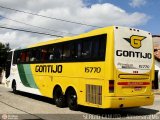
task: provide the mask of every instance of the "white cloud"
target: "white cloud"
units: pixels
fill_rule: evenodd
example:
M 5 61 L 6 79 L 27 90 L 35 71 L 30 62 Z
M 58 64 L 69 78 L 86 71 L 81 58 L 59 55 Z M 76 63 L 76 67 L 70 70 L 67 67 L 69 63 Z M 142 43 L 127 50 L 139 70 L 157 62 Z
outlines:
M 143 13 L 136 12 L 130 13 L 119 7 L 109 3 L 101 4 L 94 4 L 87 8 L 83 1 L 84 0 L 38 0 L 38 4 L 36 0 L 22 0 L 13 0 L 15 1 L 7 0 L 0 0 L 0 4 L 3 6 L 7 6 L 8 7 L 32 12 L 51 17 L 63 19 L 67 20 L 80 22 L 82 23 L 105 27 L 106 26 L 115 25 L 130 26 L 134 27 L 147 23 L 147 22 L 150 18 L 149 16 Z M 64 22 L 55 20 L 48 19 L 23 13 L 16 12 L 3 9 L 0 8 L 0 14 L 12 19 L 34 25 L 47 28 L 48 29 L 53 29 L 58 31 L 67 32 L 78 34 L 96 28 L 74 24 Z M 22 46 L 28 45 L 37 42 L 39 42 L 45 39 L 47 39 L 46 40 L 54 38 L 49 36 L 26 33 L 16 31 L 6 30 L 0 29 L 1 30 L 0 35 L 0 42 L 9 42 L 12 48 Z M 4 18 L 5 19 L 0 19 L 0 25 L 7 24 L 7 26 L 13 26 L 17 28 L 29 29 L 29 30 L 49 33 L 52 34 L 65 35 L 65 36 L 70 34 L 56 32 L 52 31 L 43 30 L 41 29 L 28 26 L 11 21 Z
M 30 44 L 36 43 L 37 42 L 46 40 L 47 39 L 46 35 L 45 37 L 40 36 L 42 35 L 38 36 L 30 36 L 29 34 L 23 33 L 19 33 L 18 31 L 18 33 L 14 31 L 13 32 L 11 31 L 12 32 L 7 32 L 3 34 L 0 34 L 0 42 L 5 43 L 10 43 L 11 47 L 14 48 L 21 48 L 25 47 Z
M 142 6 L 146 4 L 146 0 L 130 0 L 132 1 L 128 4 L 132 7 L 138 7 Z

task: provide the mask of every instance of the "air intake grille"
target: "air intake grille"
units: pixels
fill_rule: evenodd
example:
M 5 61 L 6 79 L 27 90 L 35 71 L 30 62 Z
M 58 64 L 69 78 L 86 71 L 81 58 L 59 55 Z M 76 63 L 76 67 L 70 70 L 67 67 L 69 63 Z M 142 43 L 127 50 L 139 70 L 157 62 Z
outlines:
M 91 85 L 87 84 L 86 87 L 86 102 L 88 102 L 96 104 L 102 105 L 102 86 L 95 85 Z

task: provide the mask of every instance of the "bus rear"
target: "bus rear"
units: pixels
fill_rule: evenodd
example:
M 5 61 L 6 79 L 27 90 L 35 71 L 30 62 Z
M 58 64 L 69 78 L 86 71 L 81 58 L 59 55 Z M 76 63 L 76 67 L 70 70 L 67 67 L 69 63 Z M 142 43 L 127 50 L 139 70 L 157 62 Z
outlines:
M 154 61 L 153 50 L 152 37 L 150 33 L 140 30 L 123 27 L 115 27 L 114 30 L 114 80 L 109 81 L 111 82 L 109 83 L 114 84 L 114 91 L 112 91 L 115 97 L 111 99 L 111 108 L 126 107 L 132 107 L 148 105 L 152 105 L 154 100 L 154 97 L 152 91 L 152 81 L 154 78 Z

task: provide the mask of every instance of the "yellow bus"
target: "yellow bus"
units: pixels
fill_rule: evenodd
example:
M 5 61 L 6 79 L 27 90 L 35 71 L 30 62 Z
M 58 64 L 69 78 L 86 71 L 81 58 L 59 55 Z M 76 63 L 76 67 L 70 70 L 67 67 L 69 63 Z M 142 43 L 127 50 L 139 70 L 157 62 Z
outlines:
M 41 42 L 27 47 L 28 48 L 13 50 L 10 54 L 8 61 L 7 73 L 10 86 L 13 90 L 13 92 L 20 91 L 26 92 L 55 99 L 56 106 L 61 107 L 68 106 L 72 110 L 77 110 L 79 105 L 101 108 L 118 108 L 135 107 L 148 105 L 152 105 L 154 100 L 154 95 L 152 91 L 152 82 L 154 79 L 154 62 L 152 38 L 151 33 L 141 30 L 132 28 L 117 26 L 109 26 L 111 27 L 102 28 L 95 30 L 76 36 L 60 38 L 56 40 L 50 40 L 45 42 Z

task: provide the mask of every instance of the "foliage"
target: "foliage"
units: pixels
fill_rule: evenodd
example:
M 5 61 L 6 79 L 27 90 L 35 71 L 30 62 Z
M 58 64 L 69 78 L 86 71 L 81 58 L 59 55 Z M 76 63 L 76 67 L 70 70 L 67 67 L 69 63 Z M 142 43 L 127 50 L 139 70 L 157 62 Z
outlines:
M 9 43 L 6 44 L 0 43 L 0 67 L 1 69 L 5 69 L 6 62 L 7 60 L 7 56 L 10 49 Z

